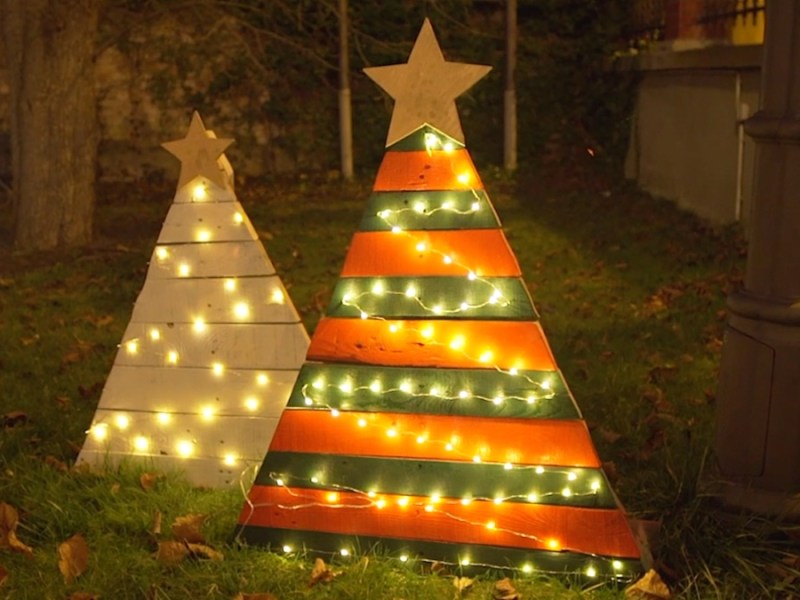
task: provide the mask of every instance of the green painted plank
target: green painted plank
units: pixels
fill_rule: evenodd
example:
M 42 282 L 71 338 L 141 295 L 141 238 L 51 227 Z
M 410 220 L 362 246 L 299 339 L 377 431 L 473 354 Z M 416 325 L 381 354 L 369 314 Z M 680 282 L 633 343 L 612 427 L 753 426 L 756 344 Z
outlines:
M 412 151 L 432 149 L 433 150 L 441 150 L 445 149 L 445 145 L 449 144 L 452 149 L 461 149 L 465 147 L 462 143 L 429 125 L 425 124 L 410 134 L 386 148 L 386 151 Z
M 497 464 L 337 455 L 324 455 L 307 453 L 270 451 L 254 485 L 277 485 L 278 478 L 290 488 L 304 488 L 429 497 L 438 496 L 443 500 L 458 503 L 462 500 L 493 502 L 500 498 L 503 502 L 529 503 L 592 508 L 616 508 L 616 500 L 601 469 L 561 467 L 520 466 Z
M 479 277 L 472 279 L 465 277 L 428 276 L 424 277 L 367 277 L 341 278 L 334 288 L 326 315 L 333 317 L 379 317 L 396 319 L 411 318 L 450 319 L 534 320 L 538 318 L 528 291 L 522 279 L 518 277 Z
M 539 551 L 495 546 L 454 544 L 416 540 L 404 540 L 363 536 L 350 536 L 309 531 L 238 525 L 235 532 L 235 540 L 246 544 L 264 546 L 275 552 L 292 555 L 308 553 L 314 556 L 337 557 L 338 561 L 358 560 L 366 554 L 396 558 L 399 564 L 421 561 L 446 563 L 462 575 L 481 574 L 488 569 L 499 570 L 517 577 L 541 574 L 562 576 L 583 584 L 596 583 L 600 581 L 627 584 L 639 578 L 643 572 L 641 561 L 634 559 L 620 559 L 569 552 Z M 342 556 L 342 548 L 348 553 L 347 557 Z
M 401 230 L 433 230 L 498 228 L 501 224 L 484 190 L 468 191 L 453 191 L 425 191 L 373 192 L 370 196 L 360 226 L 360 231 L 388 231 L 397 228 Z
M 520 371 L 515 374 L 494 369 L 439 369 L 372 366 L 344 363 L 325 363 L 307 362 L 302 367 L 288 403 L 288 407 L 314 408 L 347 411 L 416 413 L 423 414 L 509 418 L 577 419 L 581 416 L 560 371 Z

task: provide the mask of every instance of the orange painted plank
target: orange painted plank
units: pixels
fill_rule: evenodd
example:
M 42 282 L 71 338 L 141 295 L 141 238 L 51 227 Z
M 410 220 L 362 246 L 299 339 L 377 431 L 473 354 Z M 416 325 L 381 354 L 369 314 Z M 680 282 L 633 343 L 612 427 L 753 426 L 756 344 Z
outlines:
M 520 267 L 501 229 L 402 231 L 357 232 L 352 238 L 342 271 L 342 277 L 365 276 L 468 276 L 470 272 L 484 277 L 521 277 Z
M 320 320 L 312 337 L 307 356 L 308 360 L 351 362 L 392 366 L 470 368 L 490 368 L 549 371 L 557 369 L 556 363 L 540 325 L 537 321 L 443 320 L 394 320 L 339 318 L 325 317 Z
M 460 190 L 483 189 L 483 184 L 466 148 L 448 152 L 442 151 L 408 151 L 404 152 L 390 151 L 385 153 L 373 187 L 374 191 L 433 190 Z
M 249 525 L 390 538 L 465 544 L 475 544 L 546 550 L 560 550 L 622 558 L 638 558 L 640 554 L 623 512 L 617 509 L 593 509 L 524 503 L 475 501 L 463 506 L 457 499 L 443 499 L 433 505 L 428 498 L 415 496 L 377 495 L 373 498 L 353 492 L 338 492 L 333 495 L 329 491 L 271 486 L 253 486 L 248 497 L 256 509 L 252 514 L 249 505 L 244 508 L 239 521 Z
M 596 468 L 601 465 L 584 420 L 526 420 L 491 417 L 473 417 L 403 413 L 347 412 L 336 413 L 320 410 L 289 409 L 284 411 L 270 446 L 270 451 L 277 451 L 457 461 L 473 461 L 478 457 L 482 462 L 521 465 L 562 466 Z

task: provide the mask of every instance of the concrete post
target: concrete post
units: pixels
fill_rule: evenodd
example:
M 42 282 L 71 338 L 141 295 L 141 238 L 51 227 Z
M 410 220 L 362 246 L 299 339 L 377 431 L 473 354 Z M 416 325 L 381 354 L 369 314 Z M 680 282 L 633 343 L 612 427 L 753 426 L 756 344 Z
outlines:
M 761 110 L 745 123 L 745 132 L 756 141 L 756 170 L 748 255 L 744 288 L 728 298 L 730 314 L 725 335 L 718 392 L 718 406 L 715 450 L 723 479 L 722 496 L 726 503 L 768 513 L 800 513 L 800 329 L 800 42 L 800 2 L 769 2 L 767 6 L 762 81 Z

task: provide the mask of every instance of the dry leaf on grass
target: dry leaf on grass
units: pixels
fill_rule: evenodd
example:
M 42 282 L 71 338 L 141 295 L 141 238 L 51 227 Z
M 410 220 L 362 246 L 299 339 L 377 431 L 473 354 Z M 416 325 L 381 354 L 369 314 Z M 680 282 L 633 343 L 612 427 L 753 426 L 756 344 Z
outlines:
M 73 580 L 81 575 L 85 570 L 88 564 L 88 559 L 89 549 L 85 540 L 80 534 L 76 534 L 61 544 L 58 548 L 59 559 L 58 566 L 66 584 L 70 584 Z
M 204 544 L 190 543 L 171 540 L 159 542 L 156 558 L 160 563 L 166 566 L 175 566 L 188 557 L 201 558 L 212 560 L 223 560 L 223 555 L 215 550 Z
M 69 470 L 68 466 L 62 461 L 51 455 L 45 456 L 44 462 L 48 465 L 57 470 L 63 473 L 67 473 Z
M 624 590 L 626 597 L 632 598 L 638 600 L 667 600 L 671 598 L 671 594 L 669 589 L 655 570 L 650 569 L 646 574 L 633 584 Z
M 201 529 L 208 516 L 201 514 L 188 514 L 190 515 L 180 516 L 175 519 L 171 526 L 172 535 L 176 538 L 191 543 L 204 543 L 205 539 Z
M 26 423 L 29 419 L 28 414 L 23 411 L 15 410 L 7 413 L 3 415 L 2 420 L 2 426 L 8 428 L 13 427 L 17 425 Z
M 453 580 L 453 584 L 456 589 L 459 596 L 470 589 L 475 580 L 467 577 L 460 577 L 456 576 Z
M 154 473 L 144 473 L 140 476 L 139 481 L 140 485 L 144 491 L 149 491 L 153 490 L 160 476 Z
M 81 592 L 73 592 L 66 600 L 98 600 L 99 596 L 91 593 Z
M 272 594 L 268 593 L 252 593 L 254 594 L 242 593 L 240 592 L 233 600 L 278 600 L 277 597 Z
M 4 502 L 0 504 L 0 548 L 7 548 L 30 555 L 33 553 L 33 549 L 22 542 L 17 537 L 16 530 L 19 520 L 17 509 L 12 506 Z
M 316 558 L 309 582 L 308 587 L 312 587 L 320 583 L 327 583 L 333 580 L 338 574 L 332 571 L 321 558 Z
M 521 597 L 513 585 L 509 578 L 505 578 L 496 582 L 493 594 L 493 600 L 520 600 Z

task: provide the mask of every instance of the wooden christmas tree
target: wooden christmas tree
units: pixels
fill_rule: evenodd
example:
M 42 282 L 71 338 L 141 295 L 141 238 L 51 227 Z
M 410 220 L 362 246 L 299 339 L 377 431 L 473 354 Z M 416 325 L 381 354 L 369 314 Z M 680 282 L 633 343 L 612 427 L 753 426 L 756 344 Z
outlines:
M 385 155 L 358 232 L 354 235 L 326 315 L 315 330 L 306 360 L 239 521 L 238 534 L 241 540 L 289 553 L 304 549 L 346 555 L 379 546 L 401 560 L 414 557 L 462 565 L 488 565 L 530 572 L 570 573 L 589 578 L 631 579 L 641 571 L 640 554 L 624 514 L 604 474 L 586 426 L 551 353 L 516 260 L 464 143 L 453 99 L 488 71 L 488 67 L 445 62 L 430 25 L 426 20 L 407 64 L 366 70 L 396 101 Z
M 187 137 L 163 145 L 182 161 L 177 192 L 159 236 L 144 283 L 103 392 L 78 462 L 93 464 L 116 464 L 123 458 L 146 461 L 161 470 L 182 469 L 196 485 L 217 486 L 236 482 L 247 467 L 260 465 L 306 353 L 309 339 L 286 292 L 233 189 L 233 170 L 222 152 L 233 140 L 217 139 L 194 113 Z

